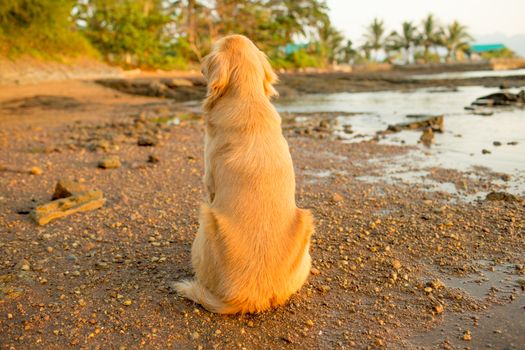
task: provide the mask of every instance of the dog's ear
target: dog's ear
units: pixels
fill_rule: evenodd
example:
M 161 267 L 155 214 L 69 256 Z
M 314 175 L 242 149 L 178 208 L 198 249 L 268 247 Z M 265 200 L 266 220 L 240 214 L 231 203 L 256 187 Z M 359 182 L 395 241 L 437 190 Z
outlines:
M 204 58 L 202 65 L 204 70 L 206 71 L 206 77 L 208 81 L 207 96 L 204 102 L 204 110 L 211 110 L 217 99 L 223 95 L 229 83 L 230 75 L 229 61 L 224 57 L 224 53 L 218 52 L 213 52 Z
M 278 80 L 277 76 L 273 70 L 265 54 L 261 51 L 259 51 L 259 59 L 264 71 L 264 78 L 263 80 L 264 90 L 267 97 L 278 96 L 278 93 L 273 86 Z

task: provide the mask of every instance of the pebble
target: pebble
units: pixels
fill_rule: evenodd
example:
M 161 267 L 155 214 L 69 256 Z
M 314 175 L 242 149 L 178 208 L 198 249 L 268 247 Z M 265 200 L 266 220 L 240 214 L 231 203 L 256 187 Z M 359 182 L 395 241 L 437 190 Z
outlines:
M 472 336 L 470 330 L 466 330 L 468 331 L 465 331 L 462 338 L 464 341 L 468 341 L 472 340 Z
M 494 141 L 493 144 L 495 146 L 500 146 L 503 144 L 499 141 Z
M 316 269 L 318 268 L 312 267 L 311 270 L 311 274 L 314 275 L 318 275 L 320 274 L 320 270 Z
M 436 313 L 436 314 L 440 314 L 444 312 L 444 307 L 440 304 L 438 304 L 434 306 L 433 309 Z
M 132 303 L 132 301 L 128 299 L 128 300 L 123 301 L 122 304 L 125 306 L 130 306 Z
M 343 201 L 344 198 L 338 193 L 334 193 L 332 196 L 332 201 L 336 203 Z
M 313 324 L 315 323 L 311 320 L 309 318 L 306 322 L 306 325 L 311 326 L 315 325 Z
M 30 263 L 25 259 L 23 259 L 15 266 L 19 269 L 23 271 L 29 271 L 30 269 Z
M 43 174 L 43 170 L 39 167 L 35 167 L 37 166 L 33 167 L 29 170 L 30 174 L 35 175 L 39 175 Z
M 482 154 L 491 154 L 491 151 L 486 149 L 482 149 Z
M 122 165 L 118 156 L 109 156 L 99 161 L 98 166 L 100 168 L 105 169 L 109 169 L 118 168 Z
M 200 335 L 198 332 L 193 332 L 192 335 L 192 339 L 196 340 L 197 339 L 201 336 Z
M 400 269 L 402 265 L 400 261 L 396 259 L 392 261 L 392 267 L 397 270 L 399 270 Z

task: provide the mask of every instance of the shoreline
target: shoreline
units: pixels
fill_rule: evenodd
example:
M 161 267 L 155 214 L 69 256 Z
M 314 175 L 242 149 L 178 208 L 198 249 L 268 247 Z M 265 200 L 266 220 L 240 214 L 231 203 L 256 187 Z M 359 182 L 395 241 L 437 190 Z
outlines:
M 373 141 L 347 144 L 327 137 L 299 134 L 292 128 L 285 130 L 296 169 L 298 206 L 313 209 L 317 227 L 312 243 L 313 267 L 309 282 L 284 306 L 262 314 L 226 317 L 212 314 L 172 293 L 170 282 L 191 276 L 190 248 L 197 227 L 198 209 L 203 196 L 203 125 L 201 117 L 177 99 L 130 95 L 90 82 L 72 81 L 59 83 L 15 87 L 0 94 L 0 130 L 1 164 L 0 192 L 0 247 L 5 253 L 0 264 L 0 323 L 6 346 L 26 348 L 42 347 L 99 347 L 108 344 L 129 348 L 139 345 L 154 349 L 177 348 L 376 348 L 430 348 L 438 346 L 477 347 L 490 342 L 496 347 L 523 344 L 522 320 L 513 321 L 513 329 L 485 323 L 488 316 L 501 320 L 498 304 L 522 310 L 525 257 L 521 248 L 525 233 L 525 201 L 493 200 L 463 201 L 461 197 L 420 184 L 386 181 L 383 177 L 393 159 L 407 156 L 406 169 L 414 167 L 413 146 L 386 145 Z M 61 178 L 75 179 L 103 191 L 107 203 L 98 210 L 75 214 L 39 227 L 27 214 L 33 206 L 49 201 L 56 181 Z M 475 179 L 468 173 L 438 168 L 429 170 L 429 179 L 474 191 L 498 188 L 498 175 L 479 169 Z M 101 170 L 96 164 L 107 156 L 119 156 L 121 167 Z M 378 87 L 393 77 L 377 76 Z M 141 146 L 139 140 L 149 137 L 151 146 Z M 33 166 L 42 169 L 41 174 L 29 174 Z M 366 176 L 378 176 L 376 183 L 365 181 Z M 357 79 L 342 84 L 360 86 Z M 467 330 L 472 340 L 463 340 Z M 333 75 L 326 84 L 338 80 Z

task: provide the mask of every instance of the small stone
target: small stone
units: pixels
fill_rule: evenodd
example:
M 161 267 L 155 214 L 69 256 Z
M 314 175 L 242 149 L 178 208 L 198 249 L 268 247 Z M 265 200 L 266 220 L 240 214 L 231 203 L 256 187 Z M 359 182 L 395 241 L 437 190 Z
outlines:
M 23 259 L 14 267 L 23 271 L 29 271 L 30 269 L 30 263 L 25 259 Z
M 148 158 L 147 162 L 150 163 L 155 164 L 160 162 L 158 161 L 160 161 L 158 157 L 154 155 L 149 155 Z
M 200 335 L 198 332 L 193 332 L 192 335 L 192 339 L 196 340 L 197 339 L 201 336 Z
M 155 146 L 158 142 L 155 138 L 145 135 L 142 136 L 140 136 L 137 142 L 137 144 L 138 146 L 147 147 Z
M 399 270 L 400 269 L 402 265 L 400 261 L 396 259 L 392 261 L 392 267 L 397 270 Z
M 469 341 L 472 340 L 472 336 L 470 330 L 468 330 L 464 332 L 463 335 L 462 339 L 465 341 Z
M 431 127 L 427 127 L 423 132 L 421 136 L 420 135 L 420 140 L 425 146 L 430 147 L 434 142 L 435 144 L 435 138 L 434 133 Z
M 440 304 L 436 304 L 438 305 L 434 305 L 433 310 L 434 310 L 436 314 L 440 314 L 444 312 L 444 307 Z
M 324 293 L 329 292 L 331 288 L 329 286 L 325 285 L 322 285 L 318 287 L 319 290 Z
M 499 141 L 494 141 L 493 144 L 495 146 L 500 146 L 503 144 Z
M 100 168 L 105 169 L 109 169 L 118 168 L 122 165 L 118 156 L 109 156 L 99 161 L 98 166 Z
M 29 173 L 33 175 L 39 175 L 43 174 L 43 170 L 39 167 L 37 167 L 35 166 L 30 169 Z
M 308 319 L 306 322 L 306 325 L 310 326 L 310 327 L 314 325 L 314 322 L 312 320 Z
M 332 201 L 336 203 L 343 201 L 344 198 L 338 193 L 334 193 L 332 197 Z
M 81 184 L 77 182 L 64 179 L 60 179 L 55 186 L 55 190 L 52 196 L 52 200 L 54 200 L 62 198 L 66 198 L 78 193 L 83 192 L 89 190 L 86 186 Z
M 444 283 L 440 280 L 439 279 L 435 279 L 431 281 L 426 285 L 434 289 L 440 289 L 444 287 Z
M 126 306 L 130 306 L 132 303 L 132 301 L 128 299 L 128 300 L 123 301 L 122 304 L 122 305 Z
M 482 154 L 491 154 L 491 151 L 486 149 L 482 149 Z
M 424 292 L 428 294 L 432 292 L 434 290 L 430 287 L 425 287 L 424 290 Z
M 320 274 L 320 270 L 316 269 L 318 268 L 312 267 L 311 270 L 311 274 L 314 275 L 318 275 Z
M 8 319 L 12 319 L 13 317 L 14 316 L 10 313 L 8 313 L 7 316 Z
M 84 299 L 80 299 L 78 302 L 79 305 L 82 306 L 86 306 L 86 303 Z
M 502 191 L 498 192 L 494 191 L 487 194 L 485 199 L 489 201 L 500 201 L 511 202 L 515 202 L 519 201 L 517 197 L 515 195 L 505 192 Z
M 215 331 L 215 335 L 219 335 L 223 332 L 219 329 L 218 329 Z

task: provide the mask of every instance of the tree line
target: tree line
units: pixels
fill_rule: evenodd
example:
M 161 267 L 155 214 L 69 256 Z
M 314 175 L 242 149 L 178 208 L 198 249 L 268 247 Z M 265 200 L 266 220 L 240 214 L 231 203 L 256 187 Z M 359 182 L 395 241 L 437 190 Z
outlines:
M 365 36 L 366 40 L 362 48 L 365 58 L 378 60 L 376 54 L 382 50 L 387 61 L 391 61 L 396 58 L 402 57 L 405 63 L 410 63 L 413 61 L 421 61 L 427 63 L 438 62 L 444 59 L 448 61 L 455 60 L 459 53 L 465 53 L 470 47 L 469 43 L 473 40 L 466 27 L 457 21 L 455 21 L 448 25 L 443 26 L 439 24 L 434 15 L 430 14 L 422 20 L 419 26 L 409 21 L 402 22 L 401 30 L 388 33 L 384 25 L 384 21 L 376 18 L 367 28 Z M 443 59 L 438 52 L 439 47 L 446 50 L 446 55 Z
M 28 53 L 38 56 L 59 56 L 84 55 L 100 57 L 111 63 L 129 67 L 180 69 L 199 62 L 202 57 L 208 53 L 214 40 L 226 34 L 237 33 L 246 35 L 256 42 L 270 58 L 276 68 L 321 67 L 336 63 L 356 63 L 372 61 L 391 61 L 403 55 L 405 63 L 415 59 L 431 62 L 438 60 L 436 47 L 445 47 L 449 59 L 455 58 L 455 53 L 466 49 L 471 38 L 464 26 L 456 21 L 445 27 L 440 26 L 431 14 L 417 27 L 411 22 L 404 22 L 400 31 L 387 32 L 383 20 L 375 19 L 367 28 L 364 45 L 357 48 L 341 32 L 334 28 L 328 15 L 328 8 L 324 0 L 1 0 L 0 5 L 0 54 L 11 56 Z M 294 45 L 295 42 L 307 42 L 303 45 Z

